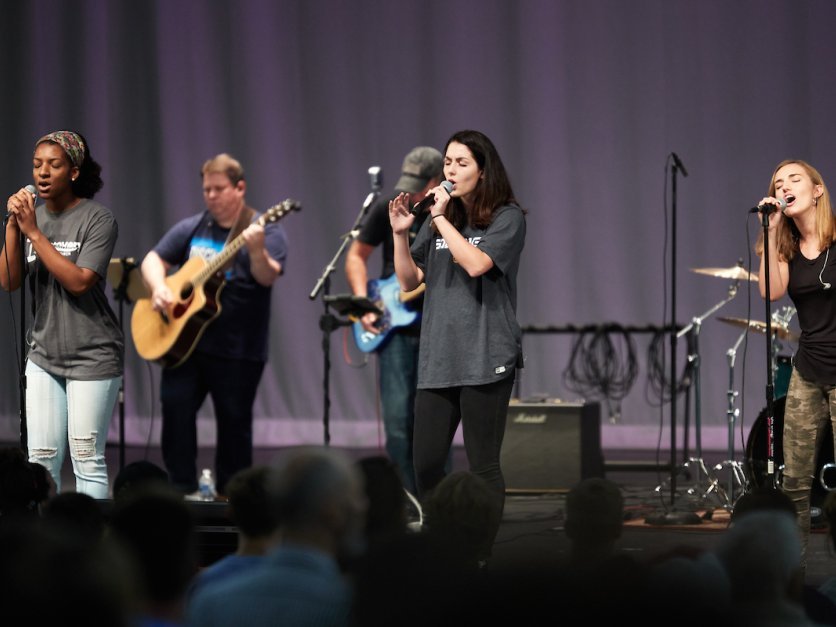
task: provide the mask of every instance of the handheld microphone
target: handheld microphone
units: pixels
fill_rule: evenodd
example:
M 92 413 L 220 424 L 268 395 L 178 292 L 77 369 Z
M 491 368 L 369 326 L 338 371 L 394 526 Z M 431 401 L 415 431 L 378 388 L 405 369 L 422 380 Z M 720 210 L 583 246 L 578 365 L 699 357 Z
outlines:
M 787 204 L 786 200 L 782 198 L 783 199 L 778 199 L 778 205 L 771 203 L 765 203 L 753 208 L 749 210 L 749 213 L 756 213 L 763 212 L 767 214 L 771 213 L 775 211 L 782 211 L 787 208 Z
M 32 184 L 26 185 L 24 189 L 28 192 L 34 197 L 38 197 L 37 196 L 36 188 Z M 4 215 L 3 224 L 5 225 L 9 218 L 11 214 L 7 209 Z
M 434 204 L 435 200 L 434 194 L 429 194 L 422 200 L 414 205 L 410 211 L 411 215 L 417 215 Z M 449 181 L 446 180 L 441 182 L 441 186 L 450 194 L 453 189 L 453 184 Z

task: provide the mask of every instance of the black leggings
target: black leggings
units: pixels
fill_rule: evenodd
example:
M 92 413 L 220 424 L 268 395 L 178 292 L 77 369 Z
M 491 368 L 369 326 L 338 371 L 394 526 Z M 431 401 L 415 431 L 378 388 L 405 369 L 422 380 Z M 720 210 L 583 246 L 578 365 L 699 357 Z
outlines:
M 419 389 L 416 393 L 413 456 L 419 497 L 423 497 L 445 477 L 445 466 L 453 438 L 460 422 L 470 471 L 484 479 L 496 494 L 499 511 L 495 533 L 504 507 L 505 493 L 505 484 L 500 465 L 500 452 L 504 435 L 509 400 L 513 389 L 514 375 L 497 382 L 483 385 L 433 389 Z

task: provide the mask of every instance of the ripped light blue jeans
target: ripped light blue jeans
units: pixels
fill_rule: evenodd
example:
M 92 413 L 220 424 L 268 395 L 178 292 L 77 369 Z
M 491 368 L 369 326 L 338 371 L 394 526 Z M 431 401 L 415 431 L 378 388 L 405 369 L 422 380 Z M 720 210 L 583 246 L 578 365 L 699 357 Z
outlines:
M 61 492 L 61 471 L 68 446 L 76 481 L 76 490 L 98 499 L 108 499 L 109 484 L 105 453 L 108 431 L 121 383 L 121 377 L 93 381 L 69 379 L 49 373 L 30 361 L 26 363 L 26 399 L 27 445 L 30 462 L 36 462 L 47 468 L 55 482 L 57 492 Z

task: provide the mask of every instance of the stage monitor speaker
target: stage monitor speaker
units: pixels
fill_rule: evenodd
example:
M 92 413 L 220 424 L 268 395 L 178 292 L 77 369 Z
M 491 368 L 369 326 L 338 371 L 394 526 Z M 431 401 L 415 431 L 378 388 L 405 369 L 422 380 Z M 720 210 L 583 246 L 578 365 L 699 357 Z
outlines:
M 581 480 L 588 477 L 604 477 L 604 469 L 600 438 L 600 403 L 571 403 L 556 401 L 529 403 L 512 400 L 509 404 L 509 408 L 501 455 L 501 463 L 506 485 L 506 492 L 566 492 Z

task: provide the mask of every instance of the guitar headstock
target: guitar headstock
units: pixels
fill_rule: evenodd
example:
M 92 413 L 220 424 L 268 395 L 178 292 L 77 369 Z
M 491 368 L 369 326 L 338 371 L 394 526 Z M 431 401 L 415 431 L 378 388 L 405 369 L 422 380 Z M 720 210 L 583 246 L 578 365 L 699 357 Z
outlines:
M 302 207 L 299 202 L 288 198 L 280 203 L 269 208 L 265 212 L 261 217 L 259 221 L 262 225 L 271 222 L 275 222 L 282 218 L 289 213 L 293 211 L 301 211 Z

